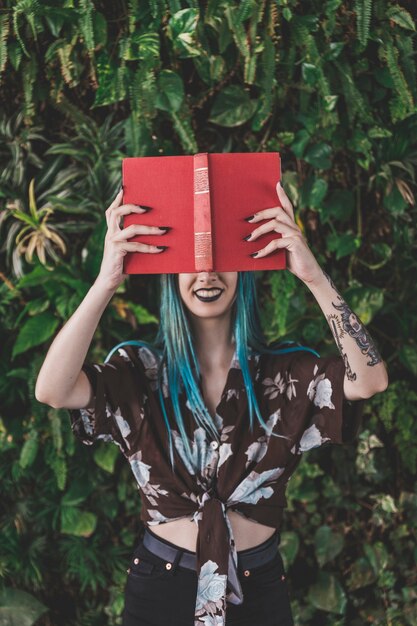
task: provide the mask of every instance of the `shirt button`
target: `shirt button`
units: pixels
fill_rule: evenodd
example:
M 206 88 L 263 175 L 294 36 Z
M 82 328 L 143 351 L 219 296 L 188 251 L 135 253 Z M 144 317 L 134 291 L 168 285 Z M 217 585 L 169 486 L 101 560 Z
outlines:
M 166 564 L 165 566 L 167 570 L 170 570 L 172 568 L 172 564 L 170 563 L 166 563 Z
M 212 441 L 210 444 L 211 448 L 214 450 L 216 450 L 217 449 L 219 445 L 217 441 Z
M 134 564 L 137 565 L 139 562 L 139 558 L 135 558 L 134 560 Z
M 247 578 L 250 574 L 250 571 L 249 570 L 245 570 L 244 573 L 244 574 Z

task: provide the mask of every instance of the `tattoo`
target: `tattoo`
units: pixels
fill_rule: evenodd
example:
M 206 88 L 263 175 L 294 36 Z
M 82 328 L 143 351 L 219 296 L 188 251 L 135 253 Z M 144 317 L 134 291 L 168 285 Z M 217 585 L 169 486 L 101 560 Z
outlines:
M 343 359 L 345 366 L 345 372 L 348 380 L 353 381 L 357 380 L 357 375 L 353 372 L 348 360 L 348 356 L 344 351 L 340 340 L 344 337 L 345 333 L 342 327 L 338 315 L 328 315 L 326 317 L 337 345 L 340 353 Z
M 332 331 L 340 350 L 340 340 L 344 335 L 344 331 L 355 340 L 362 353 L 370 358 L 366 365 L 373 366 L 383 361 L 368 332 L 359 319 L 343 299 L 338 293 L 330 277 L 322 270 L 330 284 L 335 290 L 340 303 L 339 304 L 332 302 L 332 304 L 336 310 L 340 311 L 341 315 L 342 329 L 340 334 L 335 335 L 336 329 L 333 324 Z M 327 321 L 337 319 L 340 327 L 338 316 L 329 316 Z M 342 352 L 342 355 L 345 359 L 345 355 Z

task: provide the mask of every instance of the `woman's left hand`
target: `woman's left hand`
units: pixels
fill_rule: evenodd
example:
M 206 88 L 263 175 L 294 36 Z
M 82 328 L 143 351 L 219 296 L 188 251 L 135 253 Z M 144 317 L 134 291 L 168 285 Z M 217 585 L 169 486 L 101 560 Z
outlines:
M 260 235 L 273 231 L 280 233 L 282 237 L 273 240 L 258 251 L 254 258 L 261 258 L 279 248 L 285 248 L 287 252 L 287 269 L 305 283 L 310 283 L 323 273 L 321 268 L 308 246 L 307 242 L 295 221 L 293 207 L 279 181 L 276 187 L 279 202 L 283 206 L 278 206 L 258 211 L 248 223 L 253 224 L 259 221 L 269 220 L 253 230 L 249 241 L 253 241 Z

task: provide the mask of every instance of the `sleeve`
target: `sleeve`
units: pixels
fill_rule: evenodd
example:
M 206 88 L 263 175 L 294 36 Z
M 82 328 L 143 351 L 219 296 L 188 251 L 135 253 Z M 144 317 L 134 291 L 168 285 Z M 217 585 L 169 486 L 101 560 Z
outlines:
M 138 444 L 145 415 L 145 407 L 147 384 L 145 369 L 132 348 L 121 348 L 105 363 L 100 364 L 85 362 L 82 367 L 92 386 L 94 395 L 93 405 L 92 409 L 68 409 L 70 417 L 71 428 L 74 434 L 82 443 L 89 445 L 98 440 L 116 443 L 125 455 L 129 456 L 134 450 Z
M 343 389 L 345 373 L 345 363 L 341 356 L 318 357 L 308 352 L 300 352 L 295 359 L 291 374 L 296 386 L 298 413 L 301 417 L 297 434 L 296 447 L 297 454 L 328 443 L 341 444 L 353 443 L 357 439 L 362 423 L 365 399 L 351 401 L 345 398 Z

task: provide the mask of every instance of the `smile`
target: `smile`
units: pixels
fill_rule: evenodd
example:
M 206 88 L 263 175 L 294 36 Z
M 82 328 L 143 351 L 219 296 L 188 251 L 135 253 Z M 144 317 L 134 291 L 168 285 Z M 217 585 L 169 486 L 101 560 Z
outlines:
M 224 289 L 217 288 L 213 288 L 205 289 L 201 288 L 194 292 L 194 294 L 200 301 L 205 302 L 210 302 L 218 300 L 222 293 Z

